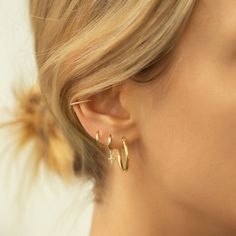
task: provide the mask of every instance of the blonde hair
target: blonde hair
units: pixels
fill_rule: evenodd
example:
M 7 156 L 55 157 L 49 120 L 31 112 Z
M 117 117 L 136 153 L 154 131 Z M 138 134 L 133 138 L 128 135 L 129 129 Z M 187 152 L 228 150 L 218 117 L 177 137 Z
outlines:
M 71 102 L 86 98 L 123 82 L 128 79 L 133 79 L 138 82 L 146 82 L 150 81 L 146 73 L 153 68 L 158 68 L 165 61 L 177 42 L 195 4 L 196 0 L 137 0 L 133 1 L 113 0 L 109 1 L 103 0 L 50 0 L 46 1 L 38 0 L 30 0 L 30 13 L 35 43 L 35 49 L 38 68 L 38 78 L 39 84 L 27 92 L 17 96 L 18 104 L 15 121 L 10 123 L 20 125 L 21 129 L 20 148 L 34 136 L 37 150 L 35 154 L 37 161 L 44 160 L 50 168 L 56 170 L 63 176 L 84 176 L 95 181 L 94 192 L 96 202 L 101 200 L 106 181 L 108 149 L 97 146 L 95 139 L 87 134 L 70 105 Z M 155 79 L 152 73 L 151 79 Z

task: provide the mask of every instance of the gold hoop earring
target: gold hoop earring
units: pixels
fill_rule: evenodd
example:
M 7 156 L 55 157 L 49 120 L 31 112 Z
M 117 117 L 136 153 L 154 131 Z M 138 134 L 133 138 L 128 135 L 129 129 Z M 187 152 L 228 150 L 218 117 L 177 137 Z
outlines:
M 120 154 L 120 152 L 121 151 L 117 150 L 118 159 L 118 162 L 120 167 L 123 171 L 127 171 L 129 166 L 129 160 L 128 151 L 128 147 L 126 143 L 126 138 L 124 137 L 122 137 L 122 144 L 123 142 L 124 155 L 125 159 L 124 164 L 122 158 Z
M 96 141 L 99 145 L 99 132 L 100 134 L 99 129 L 96 134 Z
M 109 156 L 108 160 L 109 160 L 112 165 L 115 159 L 114 155 L 112 151 L 111 142 L 112 144 L 112 138 L 111 134 L 110 134 L 107 141 L 108 148 L 109 152 Z

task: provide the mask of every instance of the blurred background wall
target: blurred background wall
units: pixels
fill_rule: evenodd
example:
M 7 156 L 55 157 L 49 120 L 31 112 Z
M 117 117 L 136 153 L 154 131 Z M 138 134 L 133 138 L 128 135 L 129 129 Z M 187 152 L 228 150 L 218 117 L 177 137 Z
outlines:
M 48 236 L 62 236 L 66 235 L 87 236 L 91 222 L 93 207 L 91 192 L 92 183 L 84 183 L 79 180 L 75 183 L 71 184 L 64 184 L 58 176 L 45 172 L 43 167 L 36 182 L 30 185 L 30 181 L 32 177 L 30 169 L 27 165 L 32 157 L 28 154 L 31 150 L 30 147 L 15 157 L 11 154 L 14 142 L 11 138 L 11 133 L 6 130 L 0 130 L 0 149 L 1 153 L 0 162 L 0 236 Z M 8 119 L 8 117 L 3 111 L 2 107 L 12 107 L 14 103 L 13 96 L 11 90 L 11 83 L 20 80 L 25 86 L 29 86 L 35 82 L 36 76 L 35 63 L 33 53 L 33 45 L 29 27 L 28 8 L 28 0 L 0 0 L 0 108 L 0 121 Z

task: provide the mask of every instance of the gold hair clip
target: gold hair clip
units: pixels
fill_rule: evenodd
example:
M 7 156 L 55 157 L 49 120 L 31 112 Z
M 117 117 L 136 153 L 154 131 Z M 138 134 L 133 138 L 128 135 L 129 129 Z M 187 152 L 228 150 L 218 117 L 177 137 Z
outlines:
M 71 106 L 82 103 L 90 101 L 93 101 L 91 100 L 81 100 L 83 101 L 78 101 L 70 103 Z

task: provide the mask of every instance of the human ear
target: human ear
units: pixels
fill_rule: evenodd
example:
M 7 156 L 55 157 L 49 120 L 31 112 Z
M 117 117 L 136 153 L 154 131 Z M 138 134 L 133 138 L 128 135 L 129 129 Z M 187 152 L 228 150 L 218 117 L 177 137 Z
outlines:
M 109 134 L 112 136 L 112 141 L 111 148 L 120 148 L 122 145 L 122 137 L 125 137 L 128 142 L 131 143 L 135 141 L 138 137 L 138 133 L 136 125 L 133 118 L 132 113 L 128 106 L 125 105 L 124 99 L 121 99 L 122 90 L 122 86 L 114 86 L 101 92 L 96 94 L 89 97 L 89 101 L 78 103 L 74 103 L 73 108 L 78 118 L 82 125 L 89 135 L 95 139 L 97 131 L 99 131 L 99 142 L 107 146 Z

